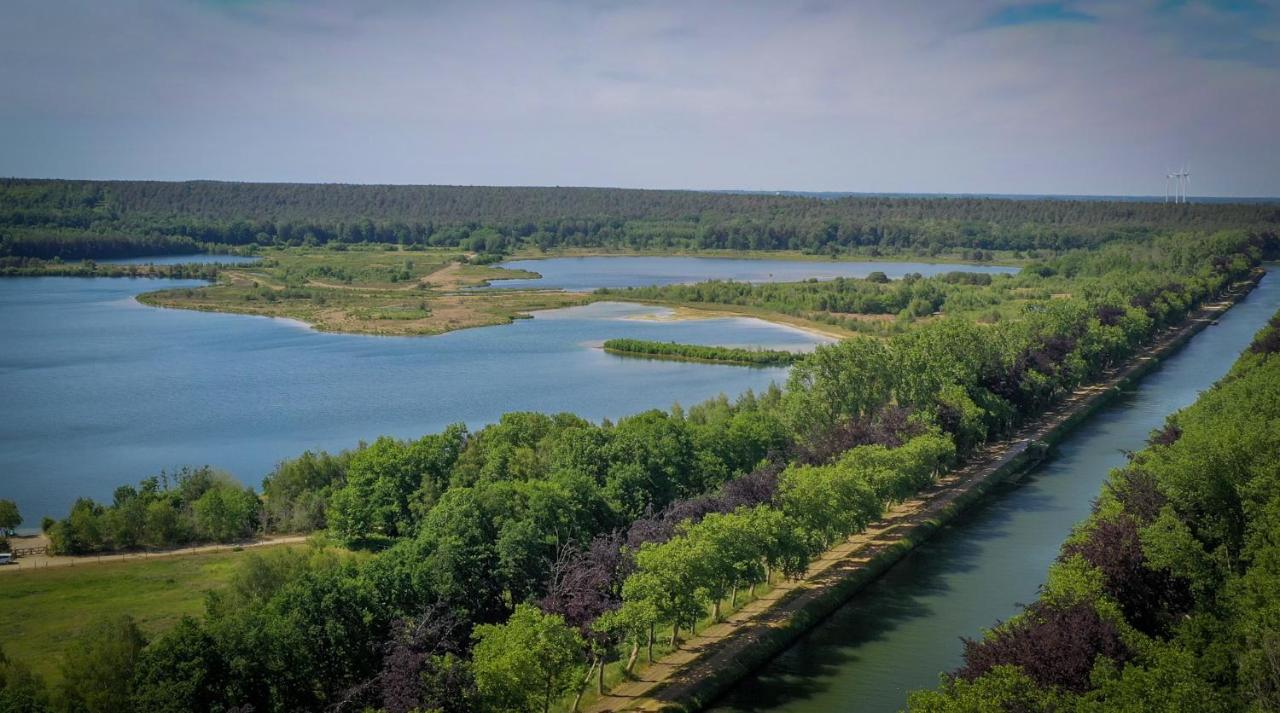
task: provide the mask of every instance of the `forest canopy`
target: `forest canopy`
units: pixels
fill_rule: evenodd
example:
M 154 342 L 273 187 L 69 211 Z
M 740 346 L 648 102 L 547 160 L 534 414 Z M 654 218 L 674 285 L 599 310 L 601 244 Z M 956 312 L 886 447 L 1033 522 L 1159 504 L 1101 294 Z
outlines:
M 784 250 L 831 253 L 860 248 L 931 251 L 953 248 L 981 250 L 1065 250 L 1173 230 L 1209 231 L 1232 228 L 1274 233 L 1280 225 L 1280 207 L 1273 204 L 1179 204 L 1086 200 L 871 196 L 823 198 L 788 195 L 596 188 L 501 187 L 44 180 L 0 179 L 0 256 L 79 259 L 200 251 L 211 247 L 373 242 L 461 248 L 495 254 L 521 248 L 583 248 Z

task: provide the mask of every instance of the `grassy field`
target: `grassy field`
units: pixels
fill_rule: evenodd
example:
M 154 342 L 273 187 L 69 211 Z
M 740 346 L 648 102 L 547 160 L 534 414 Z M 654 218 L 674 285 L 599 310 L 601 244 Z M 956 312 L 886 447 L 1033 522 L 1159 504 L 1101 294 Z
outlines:
M 228 552 L 136 560 L 0 574 L 0 644 L 9 657 L 25 662 L 48 680 L 58 679 L 61 654 L 83 628 L 97 619 L 129 614 L 149 636 L 169 628 L 183 616 L 203 613 L 205 593 L 227 583 L 236 562 L 245 558 L 247 552 Z
M 583 304 L 589 297 L 580 294 L 540 290 L 490 291 L 467 290 L 494 280 L 537 277 L 536 273 L 466 263 L 464 254 L 456 250 L 404 250 L 391 246 L 373 245 L 340 250 L 328 248 L 267 249 L 260 264 L 220 271 L 217 284 L 208 287 L 157 291 L 140 295 L 139 300 L 152 306 L 292 318 L 324 331 L 388 335 L 428 335 L 466 328 L 510 323 L 531 311 Z

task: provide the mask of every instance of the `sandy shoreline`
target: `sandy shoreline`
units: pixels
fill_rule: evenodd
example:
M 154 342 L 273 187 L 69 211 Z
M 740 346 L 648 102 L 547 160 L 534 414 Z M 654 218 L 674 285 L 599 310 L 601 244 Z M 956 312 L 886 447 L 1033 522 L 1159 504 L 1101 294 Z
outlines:
M 798 332 L 820 337 L 830 342 L 850 338 L 851 334 L 806 324 L 802 324 L 724 309 L 703 309 L 684 306 L 652 305 L 667 311 L 665 313 L 649 315 L 634 315 L 623 319 L 643 321 L 670 322 L 733 318 L 753 319 Z M 634 304 L 648 304 L 646 303 L 630 303 Z

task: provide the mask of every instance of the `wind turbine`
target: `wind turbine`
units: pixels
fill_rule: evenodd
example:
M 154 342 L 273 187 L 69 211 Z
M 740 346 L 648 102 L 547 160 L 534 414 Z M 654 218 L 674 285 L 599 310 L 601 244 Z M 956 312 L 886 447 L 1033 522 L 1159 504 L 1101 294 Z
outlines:
M 1179 170 L 1171 171 L 1166 174 L 1166 196 L 1165 200 L 1168 204 L 1170 197 L 1170 181 L 1175 181 L 1172 186 L 1173 190 L 1172 199 L 1175 204 L 1187 202 L 1187 188 L 1190 184 L 1191 174 L 1185 165 Z

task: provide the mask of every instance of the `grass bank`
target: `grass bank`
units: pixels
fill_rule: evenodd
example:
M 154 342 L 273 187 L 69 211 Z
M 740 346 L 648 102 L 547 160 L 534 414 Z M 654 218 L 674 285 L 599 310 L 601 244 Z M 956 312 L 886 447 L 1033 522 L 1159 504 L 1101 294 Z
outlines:
M 29 570 L 0 577 L 0 638 L 7 656 L 25 663 L 48 680 L 58 679 L 61 656 L 85 626 L 101 618 L 130 614 L 149 637 L 174 625 L 183 616 L 203 613 L 205 594 L 226 584 L 237 561 L 245 558 L 245 552 L 225 552 L 141 559 Z

